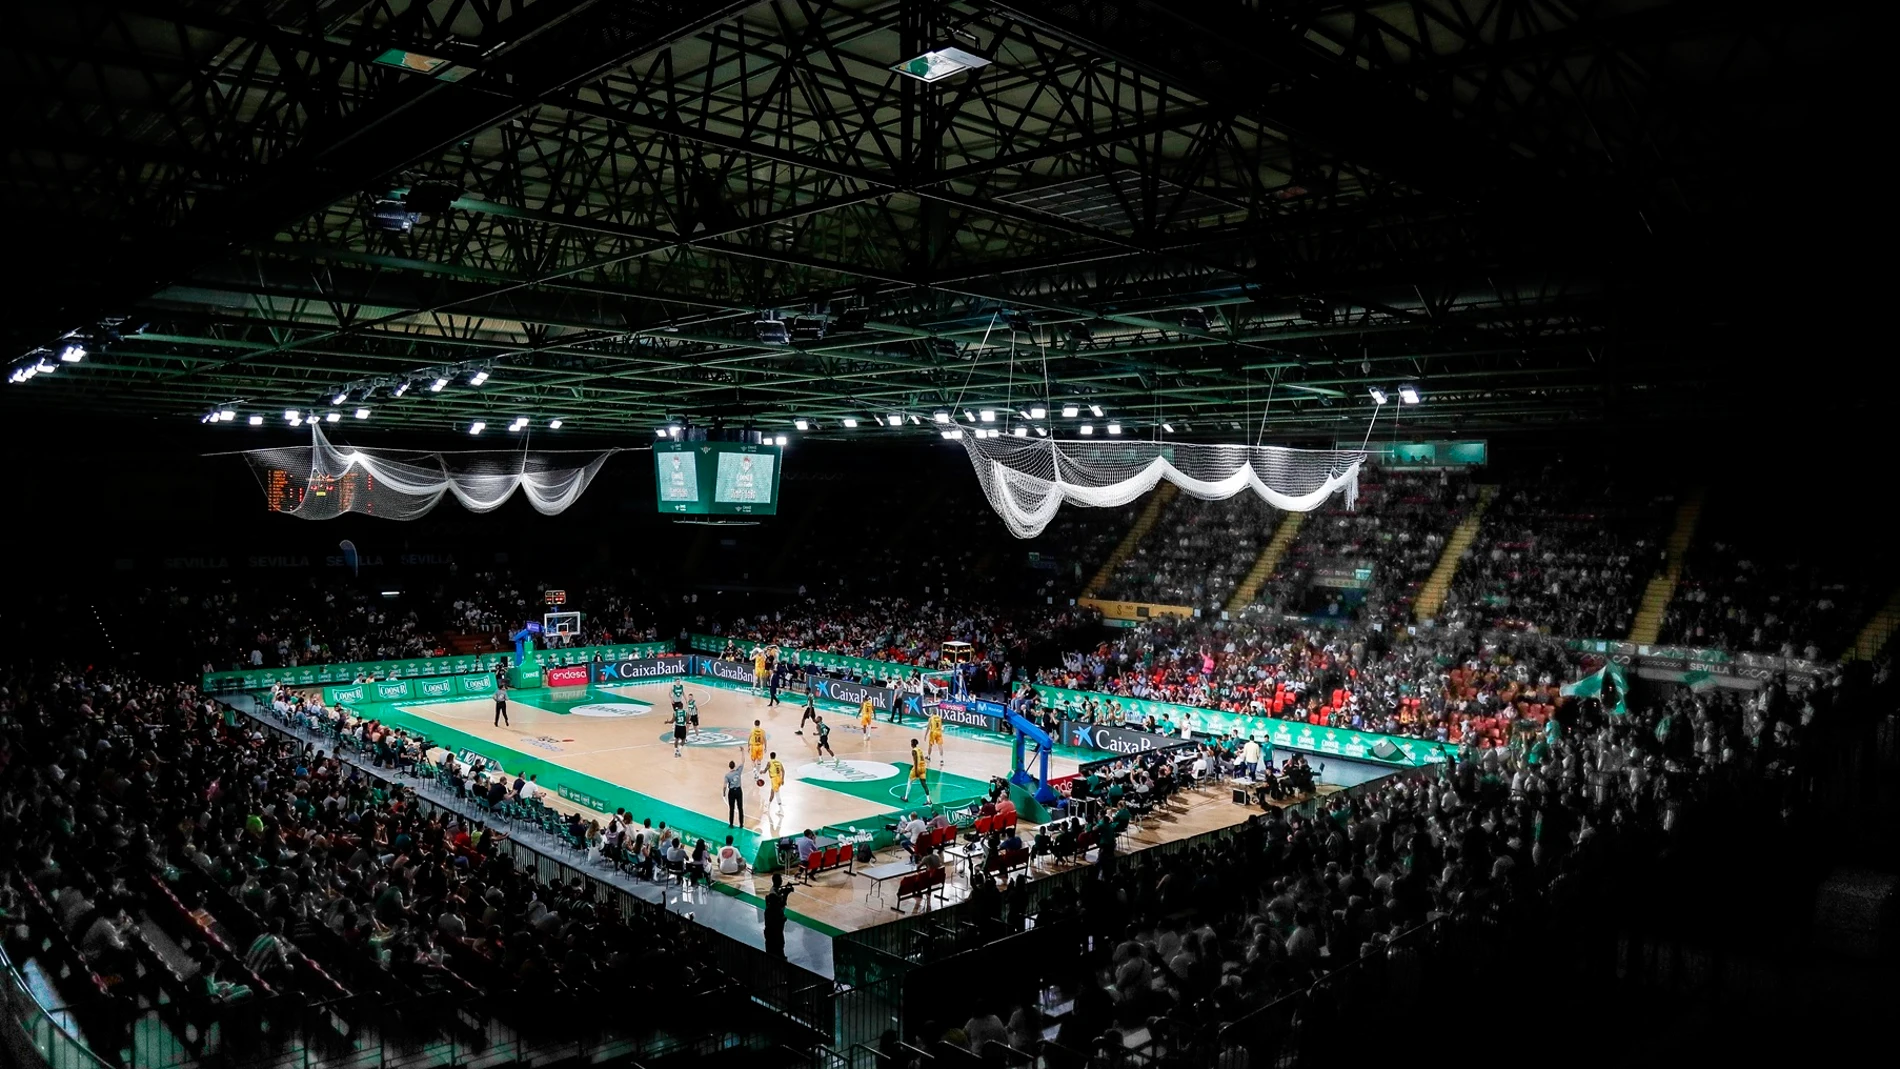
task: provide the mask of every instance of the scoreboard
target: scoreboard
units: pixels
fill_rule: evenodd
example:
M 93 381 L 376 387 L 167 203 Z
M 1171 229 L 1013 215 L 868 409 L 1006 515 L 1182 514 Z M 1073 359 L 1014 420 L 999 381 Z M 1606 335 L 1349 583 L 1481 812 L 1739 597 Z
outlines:
M 657 504 L 660 512 L 677 515 L 775 515 L 782 455 L 780 447 L 732 442 L 683 442 L 659 442 L 654 445 Z

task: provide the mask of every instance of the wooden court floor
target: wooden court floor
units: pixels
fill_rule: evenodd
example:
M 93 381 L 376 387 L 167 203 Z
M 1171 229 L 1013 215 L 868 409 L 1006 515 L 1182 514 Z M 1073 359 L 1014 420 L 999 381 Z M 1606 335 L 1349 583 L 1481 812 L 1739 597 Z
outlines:
M 509 698 L 509 724 L 495 727 L 493 702 L 485 697 L 465 701 L 403 704 L 404 711 L 644 794 L 666 804 L 727 821 L 723 782 L 729 760 L 750 768 L 745 742 L 755 719 L 767 731 L 767 753 L 776 752 L 787 769 L 787 781 L 775 804 L 766 805 L 767 789 L 756 786 L 757 775 L 746 775 L 745 826 L 763 837 L 794 836 L 806 828 L 848 827 L 905 807 L 911 740 L 924 737 L 920 726 L 875 721 L 868 735 L 860 731 L 856 717 L 823 711 L 836 761 L 817 755 L 815 730 L 798 735 L 802 704 L 769 705 L 763 696 L 688 682 L 687 690 L 700 710 L 701 732 L 674 757 L 668 683 L 588 688 L 588 700 L 577 702 L 550 691 L 514 691 Z M 928 777 L 938 798 L 945 784 L 963 791 L 1009 771 L 1012 753 L 1008 744 L 947 730 L 943 755 L 932 758 Z M 1051 757 L 1052 777 L 1075 772 L 1075 760 Z M 922 805 L 922 788 L 910 788 L 910 803 Z

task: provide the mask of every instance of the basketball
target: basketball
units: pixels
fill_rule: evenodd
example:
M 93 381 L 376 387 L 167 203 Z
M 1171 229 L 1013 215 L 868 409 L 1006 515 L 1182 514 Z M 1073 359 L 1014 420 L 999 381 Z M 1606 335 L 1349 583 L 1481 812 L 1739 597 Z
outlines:
M 764 787 L 766 782 L 764 778 L 757 778 L 755 785 L 759 787 Z

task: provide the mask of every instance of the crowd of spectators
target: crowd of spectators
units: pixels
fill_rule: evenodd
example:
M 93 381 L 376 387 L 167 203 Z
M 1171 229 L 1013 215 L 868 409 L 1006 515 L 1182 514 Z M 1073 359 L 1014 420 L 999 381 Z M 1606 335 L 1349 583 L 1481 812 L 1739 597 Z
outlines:
M 1523 723 L 1499 738 L 1467 736 L 1455 760 L 1320 798 L 1316 809 L 1272 807 L 1229 839 L 1172 852 L 1143 851 L 1098 867 L 1101 877 L 1045 904 L 1037 928 L 1073 922 L 1089 952 L 1052 1045 L 1043 1046 L 1039 1004 L 1022 1002 L 1005 1026 L 986 1009 L 962 1029 L 924 1031 L 915 1041 L 942 1040 L 979 1050 L 990 1038 L 1042 1054 L 1045 1065 L 1123 1065 L 1129 1034 L 1149 1033 L 1177 1064 L 1292 1065 L 1338 1049 L 1338 1024 L 1364 1011 L 1352 1000 L 1387 994 L 1353 988 L 1342 966 L 1376 959 L 1398 995 L 1426 997 L 1418 934 L 1435 921 L 1547 916 L 1574 920 L 1611 885 L 1639 884 L 1696 836 L 1736 829 L 1756 842 L 1790 826 L 1809 723 L 1829 713 L 1830 690 L 1796 694 L 1773 686 L 1756 693 L 1678 691 L 1614 716 L 1594 700 L 1568 701 L 1542 724 Z M 1289 1020 L 1251 1020 L 1248 1015 L 1288 995 L 1296 1001 Z
M 177 663 L 196 665 L 207 671 L 247 667 L 279 667 L 443 655 L 455 637 L 484 651 L 512 649 L 511 634 L 550 611 L 543 596 L 552 583 L 526 581 L 507 569 L 465 569 L 452 564 L 410 587 L 389 594 L 337 576 L 314 576 L 292 583 L 239 588 L 231 583 L 188 585 L 180 583 L 140 590 L 124 608 L 126 617 L 150 640 L 169 642 Z M 650 640 L 656 635 L 655 614 L 639 581 L 590 582 L 565 609 L 583 612 L 583 626 L 570 645 Z
M 828 594 L 804 597 L 784 607 L 727 623 L 702 619 L 697 623 L 709 633 L 728 636 L 743 652 L 761 643 L 795 650 L 833 653 L 929 669 L 939 667 L 945 641 L 968 642 L 979 659 L 997 664 L 1025 664 L 1035 646 L 1094 626 L 1100 614 L 1067 604 L 1000 607 L 957 601 L 914 601 L 901 597 L 845 598 Z
M 1669 520 L 1669 501 L 1615 488 L 1601 487 L 1546 471 L 1541 478 L 1505 485 L 1486 511 L 1477 538 L 1462 562 L 1440 618 L 1442 624 L 1478 629 L 1534 630 L 1578 638 L 1621 638 L 1628 634 L 1648 579 L 1664 566 L 1664 540 Z
M 1297 535 L 1249 609 L 1366 623 L 1377 620 L 1384 628 L 1404 623 L 1414 596 L 1439 560 L 1447 535 L 1469 506 L 1474 489 L 1466 475 L 1447 471 L 1414 472 L 1375 468 L 1363 473 L 1355 509 L 1347 510 L 1338 497 L 1306 516 Z M 1348 581 L 1366 583 L 1363 594 L 1354 593 Z M 1370 570 L 1369 578 L 1361 580 L 1353 573 L 1360 569 Z
M 1758 512 L 1733 496 L 1709 504 L 1694 547 L 1688 553 L 1674 598 L 1664 614 L 1661 642 L 1728 651 L 1770 654 L 1816 661 L 1839 657 L 1859 628 L 1891 591 L 1895 570 L 1880 547 L 1847 548 L 1830 558 L 1817 558 L 1795 533 L 1763 520 Z
M 1206 500 L 1183 495 L 1175 499 L 1130 555 L 1120 562 L 1098 596 L 1109 599 L 1186 606 L 1218 613 L 1274 532 L 1280 515 L 1255 494 L 1245 492 L 1222 500 Z
M 401 787 L 385 790 L 318 745 L 280 740 L 246 721 L 231 720 L 190 686 L 154 684 L 115 672 L 52 671 L 10 674 L 0 695 L 0 851 L 53 907 L 56 916 L 36 919 L 63 929 L 108 989 L 136 969 L 135 947 L 162 897 L 174 898 L 240 938 L 246 952 L 220 956 L 208 942 L 189 947 L 190 960 L 171 964 L 218 999 L 291 991 L 310 998 L 335 994 L 342 985 L 386 998 L 436 991 L 521 991 L 525 998 L 694 989 L 715 979 L 670 934 L 598 900 L 587 885 L 544 883 L 493 848 L 502 837 L 481 824 L 423 804 Z M 330 709 L 295 715 L 333 720 L 334 729 L 380 761 L 414 763 L 420 742 Z M 484 778 L 469 785 L 484 792 L 503 782 Z
M 1463 631 L 1427 631 L 1402 636 L 1372 626 L 1341 630 L 1294 622 L 1161 619 L 1127 631 L 1118 641 L 1066 656 L 1062 668 L 1041 670 L 1036 681 L 1055 686 L 1102 692 L 1061 713 L 1080 719 L 1123 723 L 1129 714 L 1119 699 L 1136 698 L 1456 743 L 1473 733 L 1495 735 L 1518 719 L 1546 719 L 1562 684 L 1584 673 L 1585 667 L 1566 656 L 1558 645 L 1534 636 L 1489 638 Z

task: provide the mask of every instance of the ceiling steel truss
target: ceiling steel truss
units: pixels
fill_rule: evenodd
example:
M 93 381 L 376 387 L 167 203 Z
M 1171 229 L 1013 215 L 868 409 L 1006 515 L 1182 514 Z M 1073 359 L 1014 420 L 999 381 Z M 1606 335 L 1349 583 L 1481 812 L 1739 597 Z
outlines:
M 654 0 L 283 0 L 271 3 L 162 0 L 36 6 L 4 45 L 12 114 L 3 183 L 32 266 L 10 289 L 6 355 L 35 365 L 65 338 L 88 341 L 89 357 L 6 390 L 8 403 L 163 417 L 371 409 L 375 425 L 450 430 L 522 415 L 604 435 L 643 433 L 674 417 L 836 433 L 843 419 L 912 414 L 922 434 L 937 410 L 1101 404 L 1133 428 L 1347 437 L 1374 409 L 1367 388 L 1417 384 L 1427 401 L 1402 413 L 1408 427 L 1448 432 L 1601 421 L 1721 387 L 1723 332 L 1747 333 L 1725 291 L 1731 245 L 1709 239 L 1749 205 L 1741 158 L 1763 121 L 1802 122 L 1795 110 L 1760 111 L 1790 74 L 1826 64 L 1812 36 L 1845 28 L 1837 13 L 1686 0 L 1417 0 L 1391 3 L 1129 0 L 784 0 L 747 4 Z M 988 63 L 931 84 L 892 71 L 893 64 L 950 43 Z

